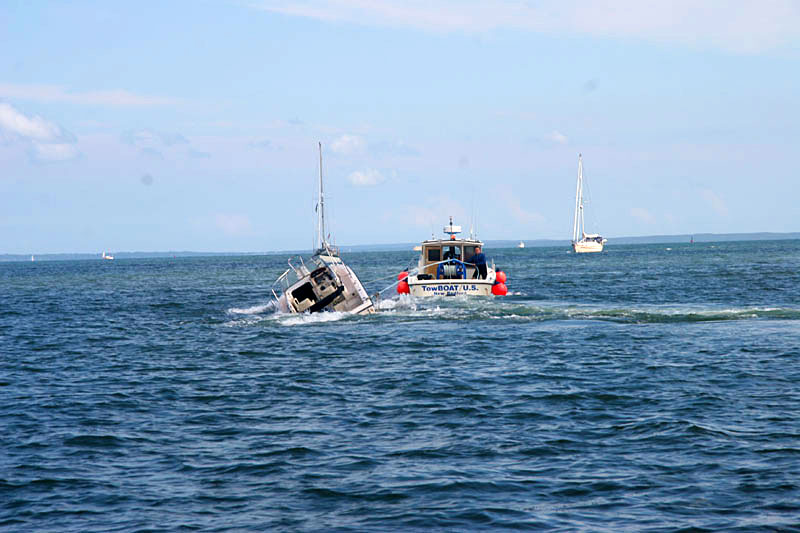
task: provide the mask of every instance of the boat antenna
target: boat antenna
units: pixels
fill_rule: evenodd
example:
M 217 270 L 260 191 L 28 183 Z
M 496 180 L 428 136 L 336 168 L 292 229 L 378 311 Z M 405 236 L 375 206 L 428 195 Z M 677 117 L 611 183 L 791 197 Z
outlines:
M 470 238 L 472 240 L 476 240 L 476 222 L 477 214 L 476 216 L 475 197 L 474 181 L 470 178 L 471 202 L 471 211 Z

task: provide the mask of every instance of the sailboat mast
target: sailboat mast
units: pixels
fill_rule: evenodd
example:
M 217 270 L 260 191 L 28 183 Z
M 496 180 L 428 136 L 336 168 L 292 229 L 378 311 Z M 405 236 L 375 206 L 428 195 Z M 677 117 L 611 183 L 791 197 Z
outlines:
M 325 238 L 324 202 L 322 166 L 322 153 L 321 142 L 318 142 L 319 148 L 319 196 L 317 213 L 318 215 L 318 244 L 320 249 L 324 249 L 328 247 Z
M 573 242 L 578 242 L 578 236 L 579 210 L 582 210 L 582 201 L 581 197 L 582 193 L 581 181 L 582 177 L 582 163 L 581 154 L 579 154 L 579 160 L 578 175 L 576 185 L 575 206 L 573 230 Z
M 585 217 L 583 199 L 583 186 L 582 163 L 582 158 L 579 153 L 579 181 L 580 185 L 579 190 L 580 190 L 579 201 L 580 225 L 580 236 L 582 240 L 585 235 Z

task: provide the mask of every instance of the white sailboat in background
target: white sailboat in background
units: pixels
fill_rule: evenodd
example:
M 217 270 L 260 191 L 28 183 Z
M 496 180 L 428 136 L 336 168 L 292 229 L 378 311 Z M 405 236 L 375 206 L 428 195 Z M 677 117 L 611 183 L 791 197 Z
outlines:
M 578 177 L 577 181 L 572 243 L 573 252 L 578 253 L 602 252 L 603 247 L 607 240 L 598 234 L 587 234 L 585 231 L 584 212 L 583 197 L 583 172 L 582 157 L 579 153 Z
M 106 254 L 105 250 L 102 254 L 101 258 L 104 260 L 114 260 L 114 256 L 109 254 Z
M 525 247 L 525 243 L 522 241 L 520 241 L 520 242 L 517 247 L 517 248 L 522 249 L 526 248 Z

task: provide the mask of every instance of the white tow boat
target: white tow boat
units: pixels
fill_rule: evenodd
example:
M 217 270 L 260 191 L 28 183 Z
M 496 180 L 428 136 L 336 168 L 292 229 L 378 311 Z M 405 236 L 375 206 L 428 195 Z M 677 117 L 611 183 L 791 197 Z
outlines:
M 360 314 L 375 313 L 373 303 L 357 276 L 340 258 L 338 249 L 328 243 L 325 232 L 324 197 L 322 175 L 322 149 L 320 144 L 319 198 L 316 208 L 318 219 L 318 246 L 311 258 L 311 264 L 307 267 L 301 256 L 296 259 L 296 264 L 289 260 L 289 267 L 273 284 L 272 293 L 279 311 L 289 313 L 313 313 L 323 311 L 333 311 Z
M 578 177 L 577 181 L 572 243 L 572 248 L 575 253 L 579 253 L 602 252 L 603 247 L 607 240 L 598 234 L 587 234 L 585 230 L 584 213 L 583 172 L 582 157 L 579 153 Z
M 494 263 L 486 264 L 486 275 L 482 278 L 479 267 L 471 263 L 478 247 L 483 249 L 483 243 L 472 236 L 463 240 L 455 236 L 462 231 L 460 226 L 453 225 L 452 216 L 448 226 L 444 227 L 444 231 L 449 237 L 441 239 L 434 239 L 423 241 L 420 246 L 420 255 L 417 268 L 410 272 L 402 272 L 398 277 L 397 293 L 406 293 L 416 297 L 465 295 L 474 296 L 506 295 L 506 273 L 496 270 Z

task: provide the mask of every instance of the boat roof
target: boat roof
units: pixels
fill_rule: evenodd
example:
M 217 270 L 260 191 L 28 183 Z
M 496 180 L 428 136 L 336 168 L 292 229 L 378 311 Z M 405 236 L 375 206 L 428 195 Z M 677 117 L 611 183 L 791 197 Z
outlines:
M 448 225 L 444 227 L 443 232 L 450 237 L 446 237 L 437 239 L 433 238 L 422 242 L 422 246 L 439 245 L 444 245 L 467 244 L 483 246 L 482 241 L 472 238 L 456 238 L 456 234 L 461 233 L 462 229 L 461 226 L 453 225 L 453 217 L 450 216 Z
M 422 244 L 424 246 L 434 244 L 448 245 L 459 244 L 466 244 L 483 245 L 482 241 L 474 239 L 468 239 L 432 239 L 423 241 Z

